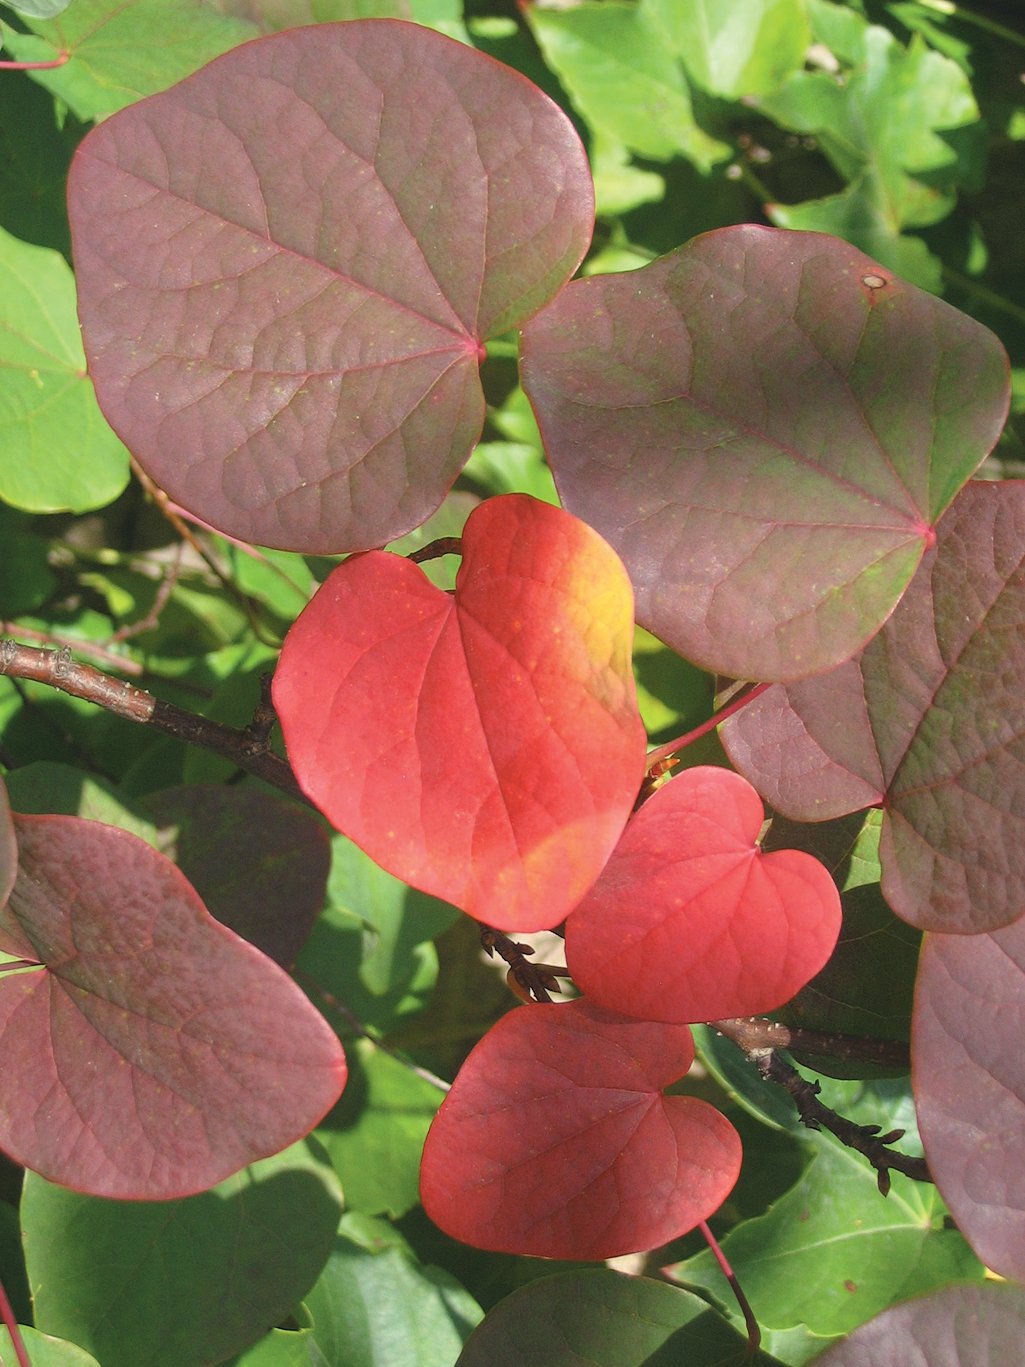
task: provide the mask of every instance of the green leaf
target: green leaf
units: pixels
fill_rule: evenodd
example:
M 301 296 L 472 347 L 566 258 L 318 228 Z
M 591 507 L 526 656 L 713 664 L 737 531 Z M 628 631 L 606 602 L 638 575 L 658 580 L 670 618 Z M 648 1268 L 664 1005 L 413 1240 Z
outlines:
M 225 1363 L 222 1367 L 323 1367 L 326 1361 L 313 1340 L 313 1319 L 304 1305 L 300 1305 L 290 1317 L 295 1326 L 287 1329 L 274 1328 L 247 1351 Z
M 314 1320 L 314 1340 L 330 1367 L 452 1367 L 466 1337 L 483 1316 L 479 1306 L 458 1282 L 442 1269 L 421 1265 L 399 1235 L 383 1222 L 345 1216 L 333 1251 L 306 1304 Z
M 441 506 L 426 522 L 403 537 L 389 544 L 387 550 L 406 556 L 438 539 L 460 536 L 467 518 L 481 500 L 474 494 L 464 491 L 448 493 Z M 455 556 L 447 555 L 424 563 L 421 567 L 433 584 L 445 590 L 453 589 L 460 560 Z M 321 564 L 328 558 L 320 558 Z
M 72 0 L 5 0 L 9 7 L 19 14 L 25 17 L 48 19 L 55 17 L 67 9 Z
M 714 680 L 712 676 L 675 653 L 639 626 L 635 629 L 633 657 L 639 709 L 650 738 L 666 739 L 694 728 L 711 717 L 713 710 Z
M 57 251 L 24 243 L 0 229 L 0 426 L 4 433 L 4 456 L 0 466 L 0 499 L 30 512 L 82 511 L 99 507 L 116 498 L 128 482 L 128 453 L 100 413 L 87 372 L 77 317 L 75 289 L 71 270 Z
M 708 92 L 731 99 L 746 95 L 767 95 L 778 89 L 789 75 L 803 66 L 811 31 L 802 0 L 647 0 L 646 7 L 661 23 L 675 50 L 682 58 L 694 83 Z
M 160 848 L 156 826 L 105 778 L 85 773 L 69 765 L 47 761 L 37 761 L 10 772 L 5 779 L 12 810 L 26 814 L 58 814 L 76 816 L 129 830 L 155 848 Z
M 0 1203 L 0 1276 L 17 1320 L 21 1324 L 31 1323 L 33 1317 L 22 1243 L 20 1220 L 17 1208 L 3 1199 Z
M 426 1134 L 445 1093 L 365 1038 L 345 1047 L 350 1072 L 343 1096 L 314 1133 L 328 1152 L 344 1189 L 347 1209 L 372 1215 L 387 1214 L 397 1219 L 419 1202 L 419 1165 Z
M 0 540 L 4 547 L 4 554 L 0 558 L 0 619 L 9 620 L 28 612 L 44 603 L 52 594 L 57 582 L 48 565 L 49 547 L 45 540 L 25 530 L 28 518 L 0 503 Z
M 669 51 L 662 31 L 645 9 L 616 0 L 588 1 L 565 10 L 527 8 L 526 16 L 547 63 L 556 72 L 579 112 L 596 131 L 642 155 L 664 161 L 679 153 L 687 157 L 703 172 L 730 155 L 730 148 L 706 134 L 694 120 L 689 91 L 677 58 Z
M 859 15 L 819 1 L 811 8 L 817 36 L 842 59 L 855 63 L 849 74 L 795 71 L 778 93 L 759 100 L 759 108 L 786 129 L 813 136 L 848 186 L 844 192 L 800 205 L 769 205 L 770 216 L 777 226 L 829 232 L 844 238 L 914 284 L 939 292 L 939 263 L 919 239 L 901 237 L 903 228 L 929 226 L 945 218 L 954 205 L 953 189 L 960 179 L 957 150 L 938 131 L 966 128 L 980 118 L 968 79 L 956 62 L 927 46 L 918 34 L 905 49 L 885 27 L 867 24 Z
M 211 7 L 222 13 L 257 24 L 264 33 L 280 31 L 293 26 L 367 18 L 396 18 L 409 20 L 413 18 L 409 0 L 206 0 Z
M 57 249 L 70 261 L 70 238 L 65 201 L 65 182 L 72 153 L 86 130 L 72 115 L 58 128 L 53 98 L 22 72 L 7 72 L 0 84 L 0 225 L 22 240 Z
M 525 493 L 556 506 L 560 503 L 550 468 L 547 464 L 540 436 L 530 403 L 522 389 L 516 385 L 499 409 L 488 409 L 489 422 L 507 439 L 501 442 L 478 443 L 462 473 L 480 484 L 491 494 Z
M 332 1247 L 341 1207 L 341 1189 L 321 1147 L 310 1139 L 258 1163 L 199 1196 L 168 1202 L 123 1202 L 90 1197 L 57 1187 L 28 1172 L 21 1206 L 28 1267 L 38 1327 L 79 1344 L 109 1367 L 208 1367 L 253 1344 L 292 1310 L 314 1283 Z
M 661 1282 L 601 1269 L 568 1272 L 536 1281 L 513 1293 L 491 1311 L 471 1337 L 457 1363 L 459 1367 L 655 1367 L 655 1363 L 683 1367 L 768 1367 L 775 1361 L 762 1351 L 748 1357 L 746 1335 L 741 1335 L 697 1297 Z
M 59 21 L 25 16 L 32 33 L 24 35 L 1 23 L 4 45 L 19 62 L 55 61 L 65 51 L 70 55 L 65 64 L 50 70 L 34 70 L 31 77 L 64 101 L 80 121 L 103 118 L 141 98 L 168 88 L 225 51 L 260 34 L 255 25 L 217 13 L 200 0 L 76 0 Z
M 638 168 L 630 163 L 629 148 L 596 132 L 591 140 L 590 159 L 595 189 L 597 218 L 614 217 L 625 213 L 642 204 L 659 202 L 664 198 L 666 187 L 664 178 L 656 173 Z
M 779 1331 L 806 1324 L 814 1334 L 825 1336 L 847 1333 L 899 1299 L 958 1280 L 983 1278 L 984 1270 L 957 1231 L 941 1228 L 945 1208 L 934 1188 L 893 1173 L 890 1196 L 884 1200 L 878 1192 L 875 1173 L 859 1155 L 823 1137 L 816 1156 L 799 1183 L 764 1215 L 735 1227 L 723 1242 L 723 1250 L 746 1293 L 759 1323 Z M 728 1308 L 732 1294 L 710 1251 L 704 1251 L 671 1270 L 676 1281 L 711 1292 Z
M 21 1331 L 23 1341 L 33 1367 L 100 1367 L 95 1358 L 72 1343 L 37 1331 L 22 1324 Z M 16 1360 L 8 1329 L 0 1327 L 0 1361 L 13 1364 Z

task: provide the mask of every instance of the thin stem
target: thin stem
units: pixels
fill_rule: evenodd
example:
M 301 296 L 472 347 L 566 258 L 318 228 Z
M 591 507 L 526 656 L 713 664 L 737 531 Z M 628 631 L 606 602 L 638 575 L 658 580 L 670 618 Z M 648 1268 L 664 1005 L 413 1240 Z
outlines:
M 654 765 L 668 756 L 692 743 L 716 727 L 728 717 L 773 686 L 772 682 L 756 684 L 736 698 L 705 722 L 682 736 L 660 746 L 648 753 L 646 761 L 646 769 L 650 771 Z
M 71 53 L 65 49 L 54 60 L 36 62 L 0 61 L 0 70 L 30 71 L 35 70 L 47 70 L 61 67 L 69 61 Z
M 19 1367 L 33 1367 L 21 1335 L 18 1324 L 1 1279 L 0 1281 L 0 1316 L 10 1335 L 18 1361 Z
M 979 15 L 947 0 L 920 0 L 924 6 L 941 14 L 957 18 L 961 21 L 978 27 L 1025 49 L 1025 36 L 985 16 Z
M 174 561 L 165 568 L 165 572 L 156 594 L 154 602 L 148 614 L 138 621 L 121 627 L 108 639 L 108 645 L 126 640 L 150 630 L 154 630 L 158 627 L 161 614 L 176 585 L 181 567 L 182 553 L 184 542 L 178 541 Z M 143 673 L 141 665 L 138 672 Z
M 153 727 L 161 732 L 228 758 L 239 768 L 257 776 L 296 800 L 309 803 L 287 761 L 269 749 L 269 729 L 261 717 L 243 731 L 186 711 L 128 683 L 104 674 L 91 666 L 75 662 L 68 647 L 58 651 L 32 647 L 5 638 L 0 641 L 0 675 L 7 675 L 18 688 L 18 679 L 40 682 L 92 703 L 129 720 Z
M 881 1066 L 910 1069 L 910 1046 L 905 1042 L 883 1038 L 853 1036 L 793 1028 L 764 1017 L 726 1019 L 708 1023 L 710 1027 L 731 1040 L 750 1055 L 765 1049 L 796 1050 L 846 1061 L 870 1062 Z
M 367 1040 L 376 1048 L 401 1064 L 420 1078 L 444 1092 L 451 1090 L 451 1084 L 429 1070 L 420 1066 L 383 1043 L 367 1030 L 354 1013 L 340 1000 L 299 969 L 293 969 L 293 976 L 309 990 L 314 993 L 330 1008 L 342 1017 L 357 1036 Z
M 13 636 L 17 635 L 31 641 L 46 645 L 67 648 L 83 654 L 89 655 L 100 662 L 127 674 L 140 675 L 144 672 L 143 666 L 136 661 L 123 657 L 89 641 L 54 633 L 45 633 L 10 621 L 0 621 L 0 632 Z M 115 636 L 110 639 L 115 641 L 122 638 Z
M 748 1354 L 753 1357 L 761 1344 L 761 1335 L 758 1323 L 736 1276 L 706 1221 L 702 1220 L 697 1224 L 702 1233 L 731 1288 L 743 1314 L 747 1330 L 749 1343 Z
M 445 537 L 438 539 L 411 553 L 406 557 L 412 562 L 418 564 L 450 554 L 462 555 L 462 539 L 457 537 Z

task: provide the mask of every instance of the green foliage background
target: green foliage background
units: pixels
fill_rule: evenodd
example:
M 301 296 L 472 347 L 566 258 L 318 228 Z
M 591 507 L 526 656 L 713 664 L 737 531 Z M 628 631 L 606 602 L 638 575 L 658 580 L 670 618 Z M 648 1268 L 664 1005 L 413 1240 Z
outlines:
M 92 122 L 169 85 L 242 40 L 296 23 L 386 15 L 424 22 L 521 70 L 570 112 L 589 149 L 598 195 L 598 227 L 584 273 L 630 270 L 706 230 L 747 220 L 834 233 L 984 322 L 1002 338 L 1015 366 L 1015 409 L 984 477 L 1025 475 L 1025 237 L 1020 230 L 1025 141 L 1025 35 L 993 6 L 964 11 L 945 0 L 586 0 L 520 9 L 508 1 L 378 0 L 72 0 L 61 15 L 44 5 L 0 6 L 5 59 L 47 61 L 69 49 L 65 66 L 0 76 L 0 618 L 18 639 L 71 645 L 83 658 L 198 713 L 244 726 L 286 631 L 333 561 L 237 546 L 202 530 L 186 543 L 130 474 L 128 454 L 98 411 L 81 351 L 63 188 L 71 153 Z M 742 1361 L 741 1319 L 699 1235 L 631 1261 L 629 1271 L 669 1269 L 676 1286 L 460 1247 L 431 1225 L 417 1204 L 418 1153 L 443 1092 L 403 1059 L 450 1080 L 473 1043 L 516 1001 L 482 958 L 473 925 L 379 870 L 344 838 L 336 836 L 327 905 L 297 965 L 304 983 L 347 1043 L 350 1088 L 313 1138 L 204 1195 L 160 1206 L 78 1197 L 0 1161 L 0 1268 L 37 1364 L 287 1367 L 451 1367 L 481 1315 L 515 1291 L 505 1316 L 534 1325 L 557 1322 L 566 1344 L 611 1367 L 652 1360 L 669 1343 L 681 1365 Z M 713 1222 L 765 1328 L 764 1349 L 795 1367 L 897 1300 L 985 1275 L 933 1190 L 897 1178 L 885 1203 L 862 1159 L 798 1125 L 788 1099 L 769 1090 L 731 1045 L 699 1027 L 700 1067 L 678 1086 L 722 1105 L 742 1132 L 746 1160 L 738 1187 Z M 0 678 L 0 756 L 16 805 L 42 771 L 55 808 L 154 833 L 140 804 L 148 794 L 181 782 L 239 782 L 229 763 L 37 685 Z M 819 829 L 816 848 L 844 887 L 845 936 L 831 966 L 787 1008 L 786 1019 L 817 1028 L 907 1038 L 918 937 L 893 918 L 879 894 L 873 818 Z M 515 489 L 557 501 L 531 412 L 516 382 L 516 337 L 492 343 L 483 373 L 490 409 L 484 437 L 444 508 L 400 548 L 457 533 L 478 498 Z M 635 657 L 642 712 L 653 740 L 665 740 L 710 716 L 714 681 L 640 632 Z M 908 1131 L 902 1147 L 919 1153 L 908 1078 L 822 1078 L 824 1099 L 855 1120 Z M 465 1362 L 564 1362 L 543 1334 L 506 1358 L 480 1330 Z M 727 763 L 714 735 L 686 752 L 686 763 Z M 441 585 L 452 582 L 448 560 L 428 567 Z

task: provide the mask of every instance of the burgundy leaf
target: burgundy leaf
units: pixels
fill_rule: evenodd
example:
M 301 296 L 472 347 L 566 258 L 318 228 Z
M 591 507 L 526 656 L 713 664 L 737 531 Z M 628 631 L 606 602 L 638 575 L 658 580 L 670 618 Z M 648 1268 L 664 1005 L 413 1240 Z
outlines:
M 880 851 L 883 891 L 894 912 L 913 925 L 946 932 L 973 933 L 1009 924 L 1025 910 L 1025 523 L 1025 482 L 970 482 L 940 522 L 937 539 L 891 619 L 858 657 L 821 677 L 771 689 L 725 722 L 720 733 L 731 759 L 773 807 L 796 820 L 823 820 L 878 802 L 884 806 Z
M 260 544 L 317 553 L 377 547 L 419 525 L 438 507 L 481 431 L 485 408 L 477 371 L 483 340 L 513 327 L 546 303 L 576 269 L 589 243 L 594 201 L 586 157 L 568 118 L 529 81 L 484 54 L 420 26 L 386 19 L 297 28 L 237 47 L 178 85 L 115 114 L 83 140 L 71 168 L 69 200 L 81 315 L 91 372 L 103 412 L 152 477 L 183 505 L 222 530 Z
M 96 1195 L 135 1199 L 169 1199 L 202 1191 L 253 1161 L 279 1151 L 308 1132 L 335 1102 L 346 1080 L 344 1054 L 333 1032 L 281 969 L 210 916 L 186 879 L 167 858 L 127 831 L 69 816 L 15 816 L 20 861 L 18 879 L 0 919 L 0 945 L 46 966 L 0 977 L 0 1040 L 6 1079 L 0 1098 L 0 1146 L 16 1161 L 67 1187 Z
M 176 828 L 172 848 L 163 846 L 199 894 L 211 914 L 284 967 L 290 967 L 323 908 L 331 857 L 330 842 L 324 827 L 312 813 L 270 794 L 218 785 L 189 785 L 163 790 L 144 799 L 144 805 L 159 828 Z
M 857 1328 L 851 1335 L 815 1359 L 816 1367 L 1007 1367 L 1025 1360 L 1025 1292 L 1019 1287 L 989 1284 L 950 1286 L 932 1295 L 894 1306 Z
M 0 909 L 5 904 L 14 885 L 17 873 L 17 843 L 7 791 L 2 779 L 0 779 Z
M 566 959 L 576 987 L 601 1005 L 649 1021 L 698 1022 L 773 1010 L 783 1005 L 825 965 L 835 946 L 841 923 L 840 896 L 822 862 L 804 851 L 780 849 L 765 855 L 757 844 L 765 814 L 761 801 L 746 779 L 722 767 L 698 766 L 687 770 L 657 790 L 631 819 L 597 882 L 566 921 Z
M 1025 919 L 1004 929 L 979 936 L 926 935 L 921 955 L 912 1025 L 913 1082 L 919 1125 L 930 1170 L 959 1227 L 982 1261 L 1002 1275 L 1019 1280 L 1025 1277 L 1025 1009 Z
M 735 1183 L 741 1160 L 740 1140 L 729 1121 L 710 1105 L 691 1096 L 663 1096 L 663 1089 L 685 1073 L 693 1060 L 693 1043 L 687 1026 L 668 1026 L 628 1019 L 581 998 L 562 1005 L 529 1004 L 509 1012 L 485 1036 L 465 1061 L 428 1134 L 421 1169 L 421 1196 L 426 1213 L 451 1237 L 491 1250 L 556 1258 L 593 1260 L 656 1247 L 688 1231 L 718 1208 Z
M 904 590 L 932 536 L 932 524 L 998 439 L 1009 402 L 1007 358 L 989 331 L 932 295 L 892 276 L 847 243 L 815 233 L 738 225 L 709 233 L 641 270 L 577 281 L 523 330 L 522 373 L 565 506 L 599 530 L 622 556 L 635 586 L 639 622 L 696 664 L 735 677 L 782 681 L 821 672 L 849 657 L 876 631 Z

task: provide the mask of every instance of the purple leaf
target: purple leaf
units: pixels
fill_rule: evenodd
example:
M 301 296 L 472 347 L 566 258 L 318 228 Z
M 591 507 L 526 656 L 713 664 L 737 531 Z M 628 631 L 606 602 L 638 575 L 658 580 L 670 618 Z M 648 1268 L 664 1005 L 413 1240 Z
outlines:
M 1025 1358 L 1025 1294 L 1020 1287 L 988 1284 L 981 1285 L 953 1286 L 926 1297 L 892 1307 L 861 1326 L 840 1343 L 815 1359 L 816 1367 L 987 1367 L 1006 1367 Z
M 915 1098 L 921 1135 L 932 1174 L 960 1229 L 984 1263 L 1004 1276 L 1020 1280 L 1025 1276 L 1025 1052 L 1025 922 L 1020 921 L 1002 930 L 979 936 L 926 935 L 920 961 L 912 1026 L 912 1057 Z
M 287 969 L 291 966 L 324 905 L 331 856 L 329 836 L 317 818 L 294 804 L 262 792 L 217 785 L 190 785 L 167 789 L 144 798 L 144 805 L 159 828 L 176 828 L 172 849 L 164 847 L 201 897 L 211 915 Z
M 849 657 L 876 631 L 900 597 L 932 536 L 932 524 L 992 447 L 1002 428 L 1009 401 L 1008 362 L 999 341 L 985 328 L 926 292 L 901 281 L 837 238 L 739 225 L 709 233 L 639 271 L 577 281 L 523 330 L 522 372 L 564 505 L 600 531 L 622 556 L 634 583 L 639 622 L 694 663 L 733 677 L 784 681 L 823 671 Z
M 1025 481 L 970 482 L 940 522 L 937 539 L 891 619 L 859 656 L 822 677 L 771 689 L 727 721 L 720 732 L 730 758 L 773 807 L 795 820 L 823 820 L 878 802 L 884 809 L 880 849 L 883 894 L 898 916 L 924 929 L 964 934 L 996 929 L 1018 918 L 1025 904 Z
M 0 909 L 4 906 L 14 885 L 17 873 L 17 842 L 6 787 L 0 778 Z
M 477 372 L 484 339 L 515 327 L 549 300 L 576 269 L 589 243 L 594 199 L 585 153 L 567 117 L 529 81 L 482 53 L 417 25 L 387 19 L 294 29 L 238 47 L 169 90 L 135 104 L 98 126 L 79 147 L 69 180 L 69 206 L 86 349 L 101 408 L 151 476 L 179 502 L 223 531 L 267 546 L 321 553 L 374 548 L 420 524 L 438 507 L 481 431 L 485 407 Z
M 255 1160 L 279 1151 L 308 1132 L 335 1102 L 345 1082 L 345 1059 L 336 1037 L 295 984 L 265 956 L 210 917 L 185 877 L 163 856 L 129 832 L 69 816 L 15 816 L 20 865 L 17 883 L 0 918 L 0 947 L 45 966 L 0 976 L 0 1039 L 5 1081 L 0 1097 L 0 1146 L 17 1161 L 59 1184 L 91 1194 L 132 1199 L 171 1199 L 204 1190 Z

